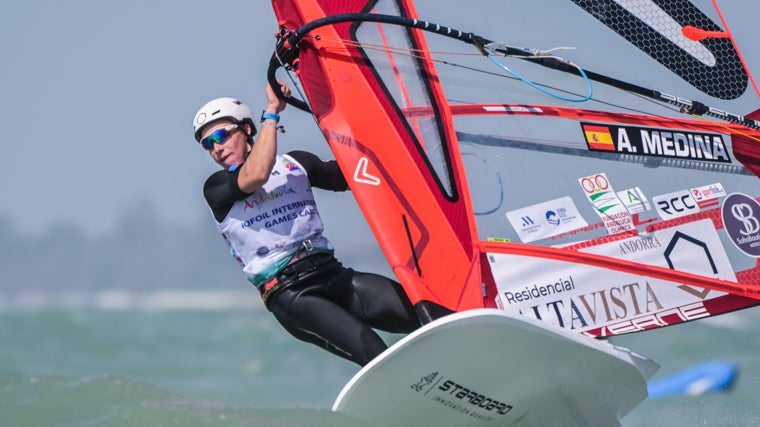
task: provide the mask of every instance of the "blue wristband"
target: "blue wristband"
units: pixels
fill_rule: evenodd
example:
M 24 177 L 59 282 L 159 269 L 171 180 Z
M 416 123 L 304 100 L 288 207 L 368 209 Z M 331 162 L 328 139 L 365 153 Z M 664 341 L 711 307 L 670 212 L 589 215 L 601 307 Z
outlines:
M 280 118 L 278 114 L 271 113 L 266 111 L 263 111 L 261 116 L 261 120 L 262 124 L 265 120 L 269 119 L 275 121 L 275 123 L 279 123 Z

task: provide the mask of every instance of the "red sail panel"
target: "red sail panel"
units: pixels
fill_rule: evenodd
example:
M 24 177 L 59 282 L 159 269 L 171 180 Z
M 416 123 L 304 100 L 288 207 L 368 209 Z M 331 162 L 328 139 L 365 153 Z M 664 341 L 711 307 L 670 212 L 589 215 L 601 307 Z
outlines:
M 394 56 L 388 52 L 368 53 L 350 44 L 359 37 L 372 38 L 373 44 L 391 36 L 395 42 L 406 39 L 412 48 L 425 52 L 427 48 L 422 31 L 368 22 L 338 24 L 318 28 L 301 42 L 298 74 L 313 111 L 362 211 L 399 280 L 418 309 L 432 319 L 437 313 L 482 307 L 480 258 L 474 243 L 474 228 L 467 189 L 462 180 L 462 167 L 454 135 L 453 123 L 432 63 Z M 306 22 L 332 14 L 367 12 L 374 2 L 310 0 L 274 0 L 273 4 L 279 21 L 294 29 Z M 429 109 L 433 117 L 417 118 L 403 115 L 409 106 Z M 404 9 L 397 12 L 414 17 L 412 5 L 402 2 Z M 380 61 L 387 65 L 384 70 L 378 66 Z

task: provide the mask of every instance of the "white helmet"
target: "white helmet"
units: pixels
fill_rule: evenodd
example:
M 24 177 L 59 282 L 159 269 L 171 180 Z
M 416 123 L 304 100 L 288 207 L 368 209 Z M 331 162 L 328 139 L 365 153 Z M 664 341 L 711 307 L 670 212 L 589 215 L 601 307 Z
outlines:
M 193 128 L 195 140 L 199 142 L 202 129 L 210 123 L 223 118 L 230 119 L 236 123 L 244 122 L 249 124 L 252 130 L 251 137 L 256 134 L 256 130 L 250 108 L 237 99 L 228 97 L 222 97 L 210 101 L 201 107 L 197 112 L 193 121 Z

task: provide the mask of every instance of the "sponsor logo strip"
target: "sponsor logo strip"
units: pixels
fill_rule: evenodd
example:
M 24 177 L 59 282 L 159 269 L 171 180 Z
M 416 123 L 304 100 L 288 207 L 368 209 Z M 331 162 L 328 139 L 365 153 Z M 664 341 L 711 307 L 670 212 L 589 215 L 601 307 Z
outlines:
M 497 306 L 510 313 L 521 314 L 571 330 L 609 335 L 664 326 L 711 315 L 704 303 L 728 294 L 640 275 L 635 267 L 629 273 L 562 261 L 503 254 L 488 253 L 488 260 L 499 292 L 496 302 Z M 584 252 L 607 256 L 627 261 L 736 282 L 736 277 L 724 248 L 711 220 L 706 219 L 651 233 L 580 249 Z
M 579 212 L 572 199 L 567 196 L 505 213 L 508 221 L 516 231 L 521 241 L 526 243 L 550 237 L 585 227 L 588 225 Z
M 589 201 L 603 222 L 609 234 L 612 235 L 635 230 L 635 226 L 633 222 L 632 218 L 625 205 L 618 197 L 605 173 L 599 173 L 578 179 L 579 183 Z
M 697 202 L 693 197 L 689 190 L 683 190 L 653 197 L 657 212 L 661 219 L 668 220 L 696 213 L 701 210 Z
M 748 256 L 756 258 L 760 258 L 760 204 L 754 198 L 742 193 L 731 193 L 724 201 L 721 212 L 725 230 L 733 244 L 741 251 Z
M 630 214 L 642 213 L 651 210 L 651 206 L 647 198 L 639 187 L 636 187 L 618 192 L 617 193 L 618 198 L 623 202 Z
M 720 182 L 708 185 L 690 189 L 690 191 L 694 199 L 701 208 L 703 208 L 714 205 L 717 205 L 720 197 L 724 197 L 728 194 Z

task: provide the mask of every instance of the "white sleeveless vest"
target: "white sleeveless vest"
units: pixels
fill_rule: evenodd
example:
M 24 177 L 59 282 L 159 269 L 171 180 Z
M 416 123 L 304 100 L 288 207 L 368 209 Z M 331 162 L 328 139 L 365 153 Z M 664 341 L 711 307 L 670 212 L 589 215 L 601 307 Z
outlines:
M 287 265 L 291 258 L 305 245 L 312 247 L 314 251 L 333 251 L 332 245 L 322 234 L 324 227 L 316 206 L 308 178 L 303 167 L 288 155 L 278 155 L 269 179 L 262 187 L 243 200 L 234 203 L 228 215 L 217 226 L 223 237 L 231 249 L 231 253 L 241 265 L 249 281 L 259 287 L 274 277 L 279 270 Z

